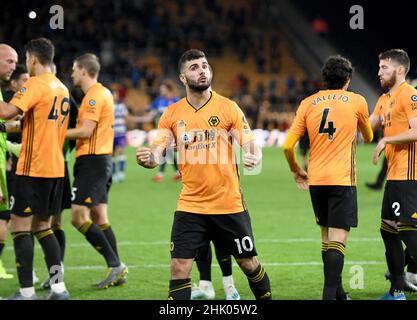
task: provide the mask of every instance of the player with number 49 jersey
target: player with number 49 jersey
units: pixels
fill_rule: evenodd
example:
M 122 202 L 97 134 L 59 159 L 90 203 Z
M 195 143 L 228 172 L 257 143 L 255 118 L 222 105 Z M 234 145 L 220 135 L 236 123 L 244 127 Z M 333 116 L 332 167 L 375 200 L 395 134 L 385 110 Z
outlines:
M 289 135 L 294 135 L 297 139 L 301 138 L 306 129 L 310 140 L 310 155 L 308 171 L 310 185 L 328 185 L 351 186 L 356 185 L 355 155 L 357 129 L 359 128 L 363 135 L 369 135 L 372 131 L 369 124 L 367 102 L 361 95 L 344 90 L 322 90 L 310 96 L 301 102 L 294 121 L 289 131 Z
M 21 111 L 25 113 L 22 135 L 22 147 L 17 165 L 16 174 L 25 176 L 47 178 L 53 178 L 64 177 L 64 156 L 62 150 L 68 125 L 68 119 L 70 107 L 69 100 L 69 92 L 65 85 L 52 73 L 45 73 L 43 74 L 29 78 L 22 89 L 16 93 L 10 103 L 18 107 Z

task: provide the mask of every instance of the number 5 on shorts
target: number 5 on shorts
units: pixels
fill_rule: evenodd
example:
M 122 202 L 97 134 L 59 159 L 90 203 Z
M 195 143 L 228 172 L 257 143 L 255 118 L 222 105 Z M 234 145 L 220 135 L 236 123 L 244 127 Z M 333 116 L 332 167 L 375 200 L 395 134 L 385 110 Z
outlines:
M 71 201 L 74 201 L 76 197 L 76 193 L 77 189 L 78 188 L 74 187 L 72 189 L 71 197 Z

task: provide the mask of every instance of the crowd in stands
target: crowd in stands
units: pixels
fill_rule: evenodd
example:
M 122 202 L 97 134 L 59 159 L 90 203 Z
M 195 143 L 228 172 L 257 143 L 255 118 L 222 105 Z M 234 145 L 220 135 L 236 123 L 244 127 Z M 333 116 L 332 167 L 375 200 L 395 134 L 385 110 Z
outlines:
M 100 81 L 119 91 L 119 96 L 123 101 L 134 89 L 143 92 L 142 106 L 138 107 L 135 102 L 126 101 L 132 112 L 140 114 L 145 112 L 151 101 L 157 97 L 160 83 L 166 78 L 177 79 L 176 65 L 179 57 L 183 51 L 192 47 L 204 50 L 209 57 L 221 57 L 226 54 L 233 54 L 240 63 L 244 63 L 250 59 L 255 62 L 258 74 L 271 74 L 270 80 L 264 81 L 255 81 L 246 74 L 245 69 L 236 71 L 235 78 L 230 84 L 233 99 L 237 101 L 247 114 L 253 127 L 266 129 L 277 128 L 285 130 L 290 124 L 291 118 L 300 100 L 316 89 L 319 84 L 313 79 L 297 80 L 292 74 L 282 75 L 282 53 L 280 49 L 281 38 L 277 32 L 267 38 L 262 29 L 267 21 L 268 10 L 274 10 L 265 4 L 252 0 L 238 1 L 233 5 L 219 1 L 187 0 L 167 1 L 159 0 L 99 0 L 58 0 L 53 3 L 63 7 L 65 20 L 64 29 L 52 30 L 49 25 L 50 15 L 48 7 L 43 4 L 36 8 L 36 2 L 29 8 L 26 0 L 4 2 L 0 17 L 3 22 L 0 32 L 0 42 L 7 42 L 17 48 L 21 48 L 20 56 L 23 57 L 23 45 L 30 39 L 40 36 L 45 36 L 51 39 L 56 47 L 56 62 L 58 69 L 58 75 L 66 84 L 70 84 L 70 78 L 74 56 L 87 52 L 95 53 L 100 57 L 102 68 Z M 37 19 L 29 19 L 27 15 L 22 13 L 22 8 L 34 9 L 37 14 Z M 79 91 L 73 91 L 73 95 L 80 100 L 81 96 Z M 256 82 L 256 88 L 251 90 L 250 82 Z M 178 82 L 178 89 L 182 89 Z

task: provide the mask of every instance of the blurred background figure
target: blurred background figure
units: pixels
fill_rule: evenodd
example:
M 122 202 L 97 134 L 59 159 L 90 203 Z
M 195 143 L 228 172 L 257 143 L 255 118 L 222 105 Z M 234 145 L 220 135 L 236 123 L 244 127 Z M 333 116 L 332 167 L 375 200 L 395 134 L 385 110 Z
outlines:
M 113 90 L 114 106 L 115 117 L 114 122 L 114 135 L 113 156 L 112 179 L 115 182 L 121 182 L 125 180 L 125 169 L 126 159 L 124 151 L 126 144 L 127 119 L 129 112 L 124 102 L 120 98 L 119 94 L 117 90 Z
M 166 80 L 161 83 L 159 90 L 159 96 L 151 103 L 150 107 L 149 116 L 154 123 L 155 129 L 160 118 L 168 106 L 180 100 L 176 93 L 176 87 L 175 83 L 171 80 Z M 152 178 L 156 182 L 161 182 L 164 177 L 164 172 L 166 168 L 167 161 L 172 161 L 175 172 L 173 180 L 177 181 L 181 180 L 181 176 L 178 169 L 178 165 L 175 153 L 173 148 L 168 148 L 166 155 L 165 160 L 159 167 L 159 172 Z

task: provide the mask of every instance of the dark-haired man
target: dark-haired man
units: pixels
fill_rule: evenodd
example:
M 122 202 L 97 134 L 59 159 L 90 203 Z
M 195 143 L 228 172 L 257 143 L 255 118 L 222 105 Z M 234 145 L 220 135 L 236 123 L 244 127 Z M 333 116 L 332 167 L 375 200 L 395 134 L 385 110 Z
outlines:
M 383 94 L 379 99 L 370 120 L 374 131 L 383 126 L 384 137 L 379 141 L 373 155 L 373 163 L 376 164 L 381 153 L 385 150 L 388 166 L 387 182 L 385 186 L 381 215 L 381 226 L 380 231 L 385 247 L 385 254 L 391 279 L 391 288 L 381 299 L 386 300 L 405 300 L 404 289 L 404 255 L 402 241 L 406 246 L 413 266 L 417 264 L 417 194 L 416 167 L 417 115 L 417 90 L 406 82 L 406 77 L 410 67 L 410 61 L 407 53 L 401 49 L 392 49 L 379 54 L 379 70 L 378 74 L 382 88 L 388 89 L 387 93 Z M 417 274 L 411 274 L 406 273 L 411 284 L 417 285 Z
M 284 145 L 284 152 L 297 185 L 300 189 L 309 190 L 317 224 L 321 227 L 322 249 L 322 257 L 324 268 L 324 285 L 322 299 L 327 300 L 345 300 L 349 298 L 343 290 L 341 273 L 343 269 L 346 242 L 350 228 L 357 226 L 357 202 L 355 153 L 357 128 L 361 132 L 365 142 L 372 142 L 373 134 L 368 117 L 368 107 L 364 98 L 357 94 L 347 91 L 353 74 L 353 68 L 350 61 L 340 56 L 332 56 L 327 59 L 322 70 L 322 76 L 325 88 L 305 99 L 301 103 Z M 294 150 L 296 142 L 301 138 L 307 129 L 310 141 L 310 156 L 307 174 L 297 163 Z
M 75 86 L 79 86 L 85 94 L 78 112 L 76 128 L 68 129 L 66 136 L 69 139 L 76 139 L 76 161 L 74 165 L 74 179 L 72 192 L 73 196 L 71 205 L 73 226 L 84 235 L 89 243 L 105 258 L 108 268 L 107 278 L 93 286 L 103 289 L 126 282 L 124 276 L 128 271 L 127 266 L 120 261 L 117 249 L 116 238 L 110 225 L 107 212 L 108 192 L 111 185 L 112 169 L 112 158 L 114 134 L 113 128 L 114 120 L 114 103 L 112 93 L 97 81 L 100 69 L 100 64 L 96 55 L 87 53 L 76 58 L 73 65 L 72 77 Z
M 168 107 L 160 119 L 157 136 L 150 148 L 138 148 L 136 154 L 138 164 L 146 168 L 154 168 L 160 164 L 164 153 L 174 138 L 179 154 L 179 160 L 183 186 L 174 218 L 171 236 L 171 277 L 169 289 L 169 299 L 191 299 L 191 289 L 190 274 L 194 259 L 204 254 L 199 251 L 207 249 L 207 244 L 211 241 L 226 254 L 232 254 L 247 277 L 251 289 L 256 299 L 267 300 L 272 298 L 269 278 L 263 267 L 256 258 L 256 252 L 249 213 L 243 200 L 239 184 L 239 177 L 232 147 L 234 139 L 244 150 L 243 161 L 246 169 L 252 170 L 260 165 L 261 152 L 255 144 L 254 137 L 243 113 L 236 103 L 218 94 L 211 89 L 212 71 L 204 53 L 198 50 L 192 49 L 187 51 L 181 56 L 178 66 L 180 79 L 186 90 L 186 97 Z
M 23 300 L 37 299 L 32 278 L 34 246 L 31 234 L 32 229 L 43 250 L 50 277 L 53 279 L 50 292 L 45 299 L 69 299 L 69 295 L 64 283 L 62 267 L 60 263 L 60 251 L 58 242 L 51 228 L 51 216 L 58 213 L 61 201 L 64 172 L 64 159 L 62 151 L 67 125 L 69 110 L 69 91 L 51 71 L 55 50 L 51 41 L 45 38 L 30 40 L 25 47 L 26 51 L 26 65 L 31 77 L 9 103 L 0 103 L 0 119 L 10 119 L 20 114 L 25 113 L 22 135 L 22 147 L 17 165 L 14 195 L 15 202 L 11 210 L 11 226 L 15 250 L 17 271 L 21 290 L 10 299 Z

